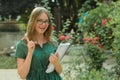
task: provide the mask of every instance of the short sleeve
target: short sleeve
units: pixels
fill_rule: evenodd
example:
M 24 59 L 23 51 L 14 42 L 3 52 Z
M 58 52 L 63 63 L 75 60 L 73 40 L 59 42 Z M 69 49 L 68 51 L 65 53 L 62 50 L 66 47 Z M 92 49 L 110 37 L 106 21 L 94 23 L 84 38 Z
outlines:
M 16 58 L 20 58 L 25 59 L 26 57 L 25 51 L 25 47 L 22 43 L 22 41 L 19 41 L 16 46 L 16 51 L 15 56 Z

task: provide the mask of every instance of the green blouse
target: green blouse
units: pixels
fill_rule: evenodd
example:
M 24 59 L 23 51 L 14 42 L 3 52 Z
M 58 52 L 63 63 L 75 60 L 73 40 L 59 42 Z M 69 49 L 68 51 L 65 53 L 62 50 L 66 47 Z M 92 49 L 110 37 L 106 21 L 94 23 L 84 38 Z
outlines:
M 32 59 L 29 73 L 28 74 L 26 80 L 62 80 L 62 79 L 58 73 L 54 70 L 53 72 L 49 73 L 47 73 L 45 72 L 47 68 L 47 66 L 49 63 L 49 57 L 51 53 L 55 53 L 56 49 L 57 49 L 57 45 L 52 45 L 55 43 L 51 44 L 47 42 L 48 43 L 43 44 L 43 47 L 41 47 L 38 45 L 35 46 L 35 48 Z M 20 40 L 17 44 L 16 53 L 16 57 L 19 58 L 25 59 L 27 55 L 28 51 L 28 49 L 26 45 L 25 44 L 24 40 Z

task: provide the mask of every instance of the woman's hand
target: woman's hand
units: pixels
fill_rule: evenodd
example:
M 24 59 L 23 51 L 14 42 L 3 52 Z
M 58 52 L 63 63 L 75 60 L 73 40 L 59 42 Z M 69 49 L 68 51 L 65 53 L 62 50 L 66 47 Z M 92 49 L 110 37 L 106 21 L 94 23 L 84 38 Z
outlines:
M 55 66 L 55 70 L 60 74 L 62 71 L 62 67 L 60 62 L 58 52 L 57 55 L 51 54 L 49 58 L 50 63 L 51 63 Z
M 27 36 L 25 38 L 27 41 L 28 52 L 30 53 L 34 53 L 33 52 L 35 48 L 35 44 L 38 42 L 33 42 L 31 39 L 31 42 Z
M 49 58 L 50 63 L 51 63 L 55 66 L 59 61 L 59 55 L 57 54 L 58 55 L 51 54 Z

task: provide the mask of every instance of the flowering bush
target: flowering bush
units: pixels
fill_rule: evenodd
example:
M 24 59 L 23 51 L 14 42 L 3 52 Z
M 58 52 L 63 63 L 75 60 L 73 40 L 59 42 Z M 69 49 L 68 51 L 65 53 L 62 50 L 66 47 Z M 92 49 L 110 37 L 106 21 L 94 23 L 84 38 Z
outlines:
M 99 7 L 96 8 L 92 10 L 88 11 L 88 15 L 86 16 L 85 17 L 84 15 L 80 17 L 84 20 L 81 22 L 80 21 L 78 28 L 79 26 L 79 30 L 81 30 L 84 34 L 85 37 L 99 37 L 98 43 L 105 49 L 110 49 L 112 48 L 111 43 L 113 42 L 114 36 L 111 34 L 113 33 L 112 28 L 112 24 L 111 26 L 110 21 L 112 17 L 111 15 L 110 17 L 110 14 L 112 11 L 113 10 L 109 5 L 105 4 L 100 4 Z
M 102 63 L 104 62 L 105 58 L 104 53 L 106 53 L 102 50 L 103 46 L 100 44 L 99 44 L 98 40 L 99 42 L 99 37 L 96 37 L 92 38 L 83 38 L 83 40 L 85 43 L 86 49 L 87 47 L 87 54 L 90 58 L 91 59 L 89 63 L 89 68 L 91 71 L 94 67 L 96 70 L 100 70 L 102 67 Z
M 56 33 L 55 29 L 56 28 L 52 26 L 51 28 L 53 31 L 53 35 L 52 35 L 59 43 L 62 42 L 68 42 L 72 43 L 72 38 L 71 33 L 68 33 L 67 31 L 71 22 L 70 21 L 68 18 L 64 23 L 63 26 L 63 28 L 61 29 L 62 30 Z
M 99 37 L 95 37 L 93 38 L 83 38 L 83 41 L 87 43 L 91 42 L 93 44 L 98 44 L 98 47 L 103 48 L 102 44 L 99 44 L 98 40 L 99 42 Z
M 113 31 L 113 27 L 115 27 L 111 21 L 113 21 L 113 17 L 114 17 L 112 14 L 114 10 L 114 6 L 109 5 L 100 3 L 98 3 L 98 7 L 92 10 L 86 12 L 84 13 L 88 15 L 81 15 L 79 19 L 81 20 L 78 23 L 78 30 L 82 31 L 84 37 L 83 40 L 85 43 L 85 45 L 87 49 L 87 53 L 89 56 L 91 60 L 89 64 L 90 64 L 90 69 L 95 68 L 98 70 L 102 68 L 102 63 L 104 62 L 105 58 L 104 56 L 105 50 L 109 50 L 113 49 L 112 42 L 113 44 L 114 38 Z

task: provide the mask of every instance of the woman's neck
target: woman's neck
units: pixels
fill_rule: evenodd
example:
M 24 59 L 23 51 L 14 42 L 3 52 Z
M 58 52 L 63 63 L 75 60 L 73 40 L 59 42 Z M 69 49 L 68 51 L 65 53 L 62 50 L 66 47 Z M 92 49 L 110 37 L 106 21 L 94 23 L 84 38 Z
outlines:
M 44 43 L 46 43 L 47 42 L 43 34 L 38 34 L 40 35 L 36 35 L 35 38 L 35 39 L 40 46 L 42 47 Z

